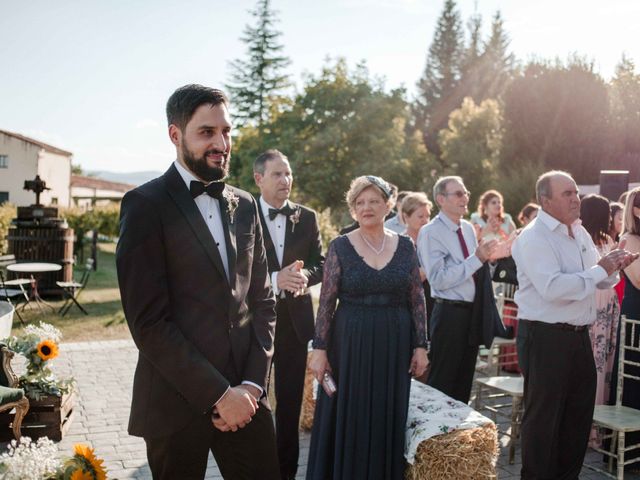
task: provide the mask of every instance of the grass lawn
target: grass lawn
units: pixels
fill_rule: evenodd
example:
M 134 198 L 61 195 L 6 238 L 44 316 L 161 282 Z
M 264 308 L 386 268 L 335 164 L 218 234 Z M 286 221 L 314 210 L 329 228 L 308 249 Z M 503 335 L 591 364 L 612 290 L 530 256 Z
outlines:
M 57 327 L 63 334 L 63 342 L 88 341 L 130 338 L 130 334 L 123 314 L 118 287 L 115 262 L 115 243 L 100 243 L 97 262 L 98 267 L 97 271 L 92 272 L 86 288 L 79 296 L 79 301 L 90 314 L 85 316 L 74 304 L 64 317 L 60 317 L 56 311 L 62 306 L 62 300 L 47 300 L 57 310 L 53 313 L 46 306 L 44 315 L 35 305 L 29 305 L 21 314 L 26 323 L 47 322 Z M 21 332 L 22 326 L 17 316 L 14 315 L 12 334 Z M 81 272 L 75 271 L 74 276 L 79 279 Z M 84 267 L 80 264 L 79 269 Z

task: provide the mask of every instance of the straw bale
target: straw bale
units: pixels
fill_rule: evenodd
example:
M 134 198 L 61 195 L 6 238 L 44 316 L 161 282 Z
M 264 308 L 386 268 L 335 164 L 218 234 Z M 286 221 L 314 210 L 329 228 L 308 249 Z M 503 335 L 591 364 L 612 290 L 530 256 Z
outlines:
M 419 445 L 416 455 L 414 464 L 409 466 L 406 472 L 405 480 L 467 480 L 496 479 L 496 464 L 498 453 L 498 442 L 495 424 L 489 423 L 482 427 L 471 429 L 457 430 L 430 438 Z

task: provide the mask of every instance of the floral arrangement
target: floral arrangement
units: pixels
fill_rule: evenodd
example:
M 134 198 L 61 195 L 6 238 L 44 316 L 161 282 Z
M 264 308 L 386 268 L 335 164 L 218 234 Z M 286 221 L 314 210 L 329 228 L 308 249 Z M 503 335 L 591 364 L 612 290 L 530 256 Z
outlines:
M 73 378 L 60 380 L 55 377 L 47 363 L 58 356 L 58 345 L 62 336 L 60 331 L 49 324 L 41 323 L 37 326 L 31 325 L 26 326 L 22 335 L 9 337 L 6 342 L 9 349 L 24 356 L 26 360 L 26 372 L 19 377 L 19 386 L 24 389 L 26 395 L 31 399 L 38 400 L 47 395 L 61 396 L 73 389 L 75 382 Z
M 82 444 L 75 444 L 74 449 L 74 455 L 62 461 L 56 458 L 57 448 L 53 441 L 45 437 L 41 438 L 34 442 L 28 437 L 22 437 L 19 443 L 13 439 L 8 447 L 8 451 L 0 455 L 0 480 L 21 480 L 25 479 L 40 480 L 105 480 L 107 476 L 103 461 L 95 456 L 92 448 Z

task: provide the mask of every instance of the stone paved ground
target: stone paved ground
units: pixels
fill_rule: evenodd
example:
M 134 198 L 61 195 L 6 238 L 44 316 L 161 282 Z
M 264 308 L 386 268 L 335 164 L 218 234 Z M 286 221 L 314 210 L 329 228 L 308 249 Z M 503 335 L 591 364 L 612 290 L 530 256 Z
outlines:
M 97 455 L 104 459 L 110 479 L 152 479 L 146 460 L 144 441 L 139 438 L 129 436 L 126 430 L 129 412 L 133 375 L 137 357 L 137 351 L 132 341 L 128 340 L 66 344 L 61 345 L 60 357 L 53 362 L 54 369 L 61 375 L 73 375 L 78 382 L 79 396 L 73 422 L 67 435 L 58 446 L 62 455 L 69 455 L 75 442 L 85 442 L 94 447 Z M 509 480 L 519 478 L 520 464 L 519 451 L 514 465 L 508 465 L 506 444 L 507 437 L 500 438 L 502 447 L 498 463 L 498 478 Z M 304 478 L 310 435 L 302 432 L 301 466 L 298 478 Z M 206 479 L 218 479 L 222 478 L 211 456 Z M 580 479 L 601 479 L 605 476 L 584 469 Z M 587 455 L 587 462 L 597 463 L 599 458 L 593 451 Z M 626 476 L 625 479 L 638 479 L 638 476 Z

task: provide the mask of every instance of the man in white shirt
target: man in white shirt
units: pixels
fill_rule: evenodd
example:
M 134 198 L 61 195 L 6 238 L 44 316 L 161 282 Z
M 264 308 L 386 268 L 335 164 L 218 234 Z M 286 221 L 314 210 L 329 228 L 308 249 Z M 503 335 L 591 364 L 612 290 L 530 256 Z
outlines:
M 314 333 L 314 315 L 311 295 L 307 287 L 321 282 L 324 260 L 317 216 L 314 211 L 289 200 L 293 182 L 293 175 L 287 157 L 278 150 L 267 150 L 257 157 L 254 163 L 254 178 L 261 194 L 258 201 L 260 218 L 263 229 L 268 268 L 276 296 L 276 330 L 273 359 L 276 403 L 276 438 L 281 476 L 282 480 L 294 479 L 297 473 L 299 454 L 299 435 L 298 430 L 306 368 L 307 346 Z
M 462 218 L 468 211 L 469 193 L 460 177 L 450 176 L 439 178 L 434 187 L 433 195 L 440 208 L 440 213 L 420 230 L 417 242 L 418 256 L 431 287 L 431 294 L 435 302 L 432 317 L 429 323 L 431 343 L 430 356 L 431 366 L 427 383 L 451 397 L 466 403 L 469 401 L 478 348 L 470 342 L 476 286 L 473 276 L 490 257 L 498 243 L 494 240 L 478 244 L 473 226 Z
M 400 191 L 397 195 L 395 207 L 396 214 L 392 217 L 385 221 L 384 227 L 393 231 L 399 234 L 404 234 L 406 230 L 406 226 L 403 220 L 401 206 L 402 208 L 402 202 L 407 195 L 411 193 L 410 191 Z
M 579 222 L 580 202 L 576 183 L 567 172 L 553 171 L 541 175 L 536 184 L 537 199 L 541 207 L 539 214 L 522 232 L 513 245 L 512 254 L 517 266 L 519 287 L 514 299 L 518 305 L 518 354 L 525 381 L 524 394 L 524 414 L 521 433 L 523 479 L 577 479 L 583 462 L 591 426 L 595 399 L 596 379 L 595 365 L 587 328 L 596 319 L 595 288 L 610 288 L 618 281 L 617 271 L 626 267 L 639 256 L 618 248 L 600 259 L 591 237 Z

